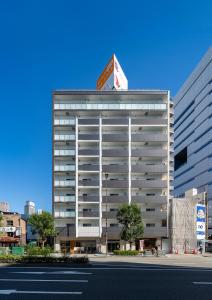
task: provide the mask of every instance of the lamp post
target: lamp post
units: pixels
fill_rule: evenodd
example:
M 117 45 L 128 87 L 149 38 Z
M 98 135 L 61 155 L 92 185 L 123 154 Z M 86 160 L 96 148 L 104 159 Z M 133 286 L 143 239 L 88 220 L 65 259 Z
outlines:
M 106 253 L 106 257 L 108 254 L 108 227 L 107 220 L 108 222 L 107 217 L 108 217 L 107 214 L 107 206 L 108 202 L 107 191 L 107 187 L 108 173 L 105 173 L 105 177 L 106 181 L 105 180 L 106 185 L 105 183 L 106 191 L 106 209 L 105 220 L 106 224 L 105 237 Z

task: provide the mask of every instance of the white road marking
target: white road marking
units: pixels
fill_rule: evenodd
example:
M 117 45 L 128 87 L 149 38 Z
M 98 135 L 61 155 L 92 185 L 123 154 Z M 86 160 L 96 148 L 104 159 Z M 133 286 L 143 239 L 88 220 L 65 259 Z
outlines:
M 76 295 L 80 295 L 83 293 L 81 292 L 74 292 L 58 291 L 25 291 L 9 290 L 0 290 L 0 294 L 8 295 L 13 294 L 54 294 L 67 295 L 65 294 L 69 295 L 73 294 Z
M 18 271 L 16 272 L 11 272 L 9 273 L 18 274 L 33 274 L 37 275 L 50 274 L 67 275 L 67 274 L 70 275 L 92 275 L 92 273 L 83 272 L 73 271 L 63 271 L 47 272 L 26 272 L 28 271 L 24 272 L 25 271 L 18 272 Z
M 0 281 L 9 281 L 20 282 L 18 281 L 25 282 L 68 282 L 79 283 L 77 282 L 82 283 L 86 283 L 89 281 L 87 280 L 59 280 L 43 279 L 16 279 L 4 278 L 2 279 L 1 277 Z
M 212 282 L 193 282 L 193 284 L 198 285 L 212 285 Z

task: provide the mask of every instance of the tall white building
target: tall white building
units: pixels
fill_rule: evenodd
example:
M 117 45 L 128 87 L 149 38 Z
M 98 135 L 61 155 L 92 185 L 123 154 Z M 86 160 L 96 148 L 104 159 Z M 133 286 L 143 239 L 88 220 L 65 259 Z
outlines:
M 186 81 L 181 88 L 174 99 L 175 111 L 175 123 L 174 127 L 175 131 L 174 137 L 175 141 L 174 147 L 175 165 L 174 192 L 175 196 L 183 196 L 186 191 L 196 187 L 199 192 L 207 192 L 208 202 L 208 222 L 209 234 L 212 234 L 212 150 L 212 47 L 211 47 Z
M 26 203 L 24 207 L 24 214 L 26 218 L 28 218 L 32 215 L 35 214 L 35 203 L 32 201 L 26 201 Z

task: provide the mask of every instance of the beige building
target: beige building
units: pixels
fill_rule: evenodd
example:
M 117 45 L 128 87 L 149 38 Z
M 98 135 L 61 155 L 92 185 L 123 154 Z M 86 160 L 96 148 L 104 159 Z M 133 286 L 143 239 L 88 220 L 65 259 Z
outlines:
M 3 217 L 3 220 L 1 221 L 0 228 L 0 247 L 9 247 L 14 246 L 25 245 L 26 243 L 26 220 L 22 219 L 20 214 L 13 212 L 0 212 L 0 213 Z

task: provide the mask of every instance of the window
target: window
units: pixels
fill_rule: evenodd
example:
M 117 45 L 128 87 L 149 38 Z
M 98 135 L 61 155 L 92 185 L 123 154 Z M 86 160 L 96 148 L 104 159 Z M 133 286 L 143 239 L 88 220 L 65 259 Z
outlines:
M 185 164 L 187 163 L 187 147 L 186 147 L 178 153 L 174 158 L 174 169 L 175 171 Z
M 13 226 L 13 221 L 11 220 L 7 220 L 7 226 Z
M 13 237 L 13 232 L 8 232 L 7 235 L 9 237 Z
M 164 219 L 162 221 L 162 227 L 167 227 L 167 221 L 168 220 Z
M 146 212 L 150 212 L 155 211 L 155 208 L 146 208 Z
M 110 227 L 118 227 L 118 224 L 114 223 L 112 223 L 111 222 Z
M 155 196 L 155 194 L 153 193 L 147 193 L 146 196 Z
M 147 222 L 146 227 L 155 227 L 155 224 L 153 223 L 148 223 Z
M 110 211 L 113 212 L 117 212 L 119 210 L 116 208 L 110 208 Z
M 83 223 L 83 227 L 91 227 L 93 225 L 89 224 L 85 223 L 84 225 Z

